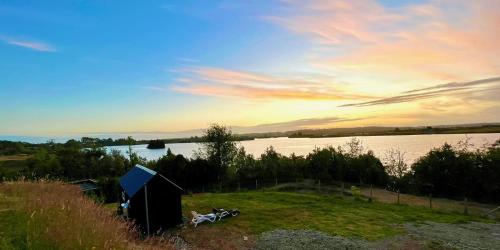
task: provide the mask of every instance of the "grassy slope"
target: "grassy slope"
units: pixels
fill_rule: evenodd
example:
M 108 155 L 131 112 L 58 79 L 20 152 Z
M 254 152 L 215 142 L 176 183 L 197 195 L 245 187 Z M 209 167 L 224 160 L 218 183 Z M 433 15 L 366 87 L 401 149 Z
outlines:
M 78 187 L 57 182 L 51 183 L 10 182 L 0 184 L 0 249 L 129 249 L 155 249 L 159 248 L 154 244 L 154 239 L 149 242 L 140 241 L 129 224 L 115 217 L 108 211 L 82 195 Z M 169 244 L 161 244 L 164 250 Z
M 452 200 L 444 198 L 432 198 L 432 208 L 442 210 L 444 211 L 462 213 L 464 209 L 464 205 L 463 201 Z M 411 195 L 409 194 L 400 194 L 400 203 L 409 205 L 429 208 L 429 197 Z M 468 212 L 473 215 L 481 216 L 487 213 L 498 206 L 500 204 L 486 204 L 474 202 L 468 202 Z M 373 198 L 380 202 L 387 203 L 395 203 L 397 199 L 396 193 L 388 191 L 383 189 L 373 188 L 372 192 Z M 500 211 L 489 214 L 491 218 L 500 221 Z M 363 188 L 362 193 L 365 197 L 369 197 L 370 193 L 370 188 Z
M 304 194 L 280 192 L 255 192 L 213 194 L 209 193 L 183 197 L 183 211 L 187 217 L 191 217 L 189 213 L 193 210 L 203 213 L 210 212 L 212 207 L 237 208 L 241 211 L 241 215 L 222 222 L 205 224 L 196 229 L 189 228 L 181 232 L 188 242 L 201 242 L 200 247 L 208 247 L 220 244 L 218 234 L 222 234 L 224 239 L 240 240 L 244 236 L 250 236 L 250 240 L 255 240 L 255 236 L 263 232 L 275 229 L 307 229 L 323 231 L 330 234 L 370 240 L 377 240 L 396 235 L 403 234 L 405 230 L 402 224 L 410 222 L 422 222 L 429 221 L 447 223 L 461 223 L 469 221 L 485 221 L 485 219 L 473 216 L 465 216 L 458 213 L 446 212 L 419 207 L 381 203 L 377 202 L 370 203 L 360 200 L 355 200 L 351 197 L 342 198 L 338 197 L 313 194 Z

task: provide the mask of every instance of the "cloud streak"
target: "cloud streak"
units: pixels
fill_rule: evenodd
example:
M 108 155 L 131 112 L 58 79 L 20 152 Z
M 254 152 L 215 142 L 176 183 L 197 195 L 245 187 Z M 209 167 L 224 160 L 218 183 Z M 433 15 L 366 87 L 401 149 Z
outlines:
M 500 81 L 500 77 L 494 77 L 492 78 L 482 79 L 473 81 L 465 82 L 452 82 L 444 84 L 440 84 L 435 86 L 407 91 L 403 92 L 404 93 L 412 93 L 431 90 L 440 89 L 464 88 L 493 83 L 499 82 Z
M 251 126 L 237 126 L 231 128 L 237 133 L 247 133 L 270 132 L 281 132 L 321 127 L 327 127 L 337 123 L 347 122 L 367 119 L 369 118 L 353 118 L 331 117 L 324 117 L 322 118 L 315 118 L 301 119 L 283 122 L 275 123 L 262 124 Z
M 0 36 L 0 40 L 1 40 L 8 44 L 25 48 L 32 50 L 43 52 L 55 52 L 58 50 L 57 49 L 50 45 L 46 43 L 35 41 L 16 39 L 12 38 L 3 36 Z
M 196 95 L 239 98 L 258 99 L 290 99 L 313 100 L 353 100 L 366 99 L 372 96 L 360 93 L 351 93 L 342 88 L 340 84 L 335 83 L 333 79 L 320 76 L 298 77 L 280 76 L 250 72 L 208 67 L 193 68 L 180 70 L 181 75 L 170 89 L 178 92 Z M 149 87 L 152 89 L 159 87 Z
M 468 94 L 487 91 L 492 91 L 498 89 L 493 86 L 498 86 L 500 82 L 500 77 L 495 77 L 493 78 L 483 79 L 472 81 L 459 83 L 455 82 L 437 85 L 430 87 L 406 91 L 399 95 L 387 98 L 384 98 L 366 102 L 346 104 L 339 107 L 361 107 L 392 104 L 415 101 L 448 95 L 459 93 L 464 94 Z

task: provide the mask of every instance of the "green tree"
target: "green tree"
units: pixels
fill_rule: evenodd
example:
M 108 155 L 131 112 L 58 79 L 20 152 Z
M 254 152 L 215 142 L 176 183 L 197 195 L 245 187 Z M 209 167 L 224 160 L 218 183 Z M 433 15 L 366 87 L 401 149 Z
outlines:
M 201 144 L 201 154 L 212 164 L 218 168 L 217 174 L 217 178 L 220 183 L 222 181 L 226 174 L 229 166 L 233 160 L 235 155 L 237 151 L 237 147 L 231 130 L 227 127 L 223 125 L 216 124 L 212 124 L 209 128 L 204 131 L 203 136 L 203 141 Z

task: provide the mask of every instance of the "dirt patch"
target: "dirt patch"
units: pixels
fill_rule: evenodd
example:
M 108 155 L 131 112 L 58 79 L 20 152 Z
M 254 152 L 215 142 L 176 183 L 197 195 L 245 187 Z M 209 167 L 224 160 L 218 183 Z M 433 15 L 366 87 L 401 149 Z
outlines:
M 412 235 L 416 237 L 427 241 L 431 244 L 437 244 L 447 248 L 460 249 L 499 249 L 500 243 L 500 224 L 492 224 L 473 222 L 465 224 L 450 224 L 429 222 L 424 224 L 409 224 L 405 225 L 406 230 Z
M 311 230 L 274 230 L 262 234 L 256 244 L 256 249 L 265 249 L 286 250 L 297 249 L 302 250 L 316 249 L 320 250 L 337 249 L 371 249 L 369 243 L 363 240 L 358 240 L 346 238 L 338 236 L 331 236 L 325 233 Z
M 254 249 L 255 243 L 255 237 L 238 228 L 234 227 L 229 228 L 223 227 L 216 227 L 208 225 L 203 225 L 195 228 L 190 225 L 180 231 L 180 235 L 187 243 L 189 249 L 216 249 L 220 250 L 227 249 Z

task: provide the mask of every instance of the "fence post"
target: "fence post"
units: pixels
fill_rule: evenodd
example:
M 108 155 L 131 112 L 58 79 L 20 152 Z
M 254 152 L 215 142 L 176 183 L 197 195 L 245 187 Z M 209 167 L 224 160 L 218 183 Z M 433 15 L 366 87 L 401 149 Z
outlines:
M 318 179 L 318 191 L 321 191 L 321 181 L 322 180 Z
M 372 202 L 373 198 L 373 186 L 374 185 L 370 184 L 370 195 L 369 202 Z
M 279 185 L 278 184 L 278 180 L 276 176 L 275 178 L 275 186 Z
M 466 196 L 464 199 L 464 215 L 468 215 L 468 200 Z
M 429 196 L 429 204 L 431 210 L 432 208 L 432 193 L 430 193 Z
M 205 193 L 204 185 L 202 185 L 202 193 Z
M 258 181 L 259 180 L 255 179 L 255 183 L 256 191 L 258 188 Z

